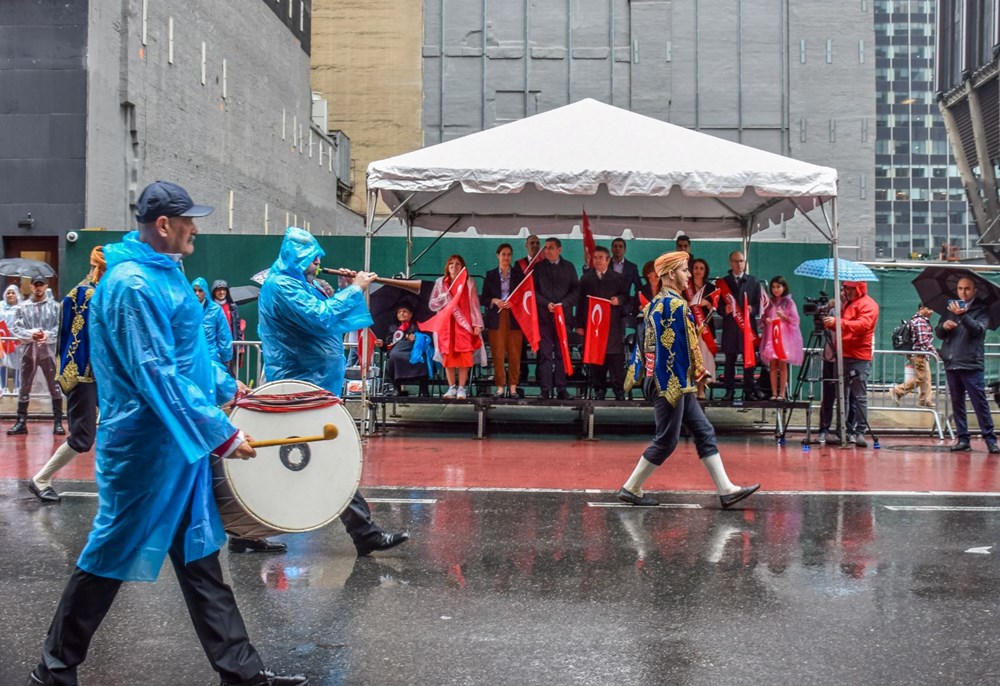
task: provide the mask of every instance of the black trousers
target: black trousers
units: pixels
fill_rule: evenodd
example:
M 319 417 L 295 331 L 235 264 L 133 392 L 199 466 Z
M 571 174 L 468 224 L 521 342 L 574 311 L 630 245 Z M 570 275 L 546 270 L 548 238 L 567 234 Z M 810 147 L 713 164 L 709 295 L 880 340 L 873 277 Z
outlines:
M 604 399 L 609 388 L 616 399 L 624 399 L 624 382 L 625 378 L 624 353 L 611 354 L 607 353 L 603 365 L 588 365 L 595 399 Z M 607 382 L 610 374 L 610 384 Z
M 718 453 L 715 431 L 693 393 L 685 393 L 680 397 L 677 407 L 673 407 L 663 396 L 658 395 L 654 397 L 653 403 L 656 432 L 654 437 L 643 453 L 643 457 L 650 462 L 659 466 L 672 454 L 678 445 L 682 426 L 686 428 L 694 438 L 698 457 L 703 458 Z
M 374 523 L 370 508 L 360 491 L 356 491 L 349 505 L 340 516 L 340 520 L 356 545 L 372 538 L 382 533 L 381 528 Z
M 184 565 L 184 532 L 187 526 L 186 521 L 178 529 L 169 552 L 191 619 L 203 648 L 212 666 L 220 675 L 223 681 L 236 682 L 247 680 L 264 669 L 261 658 L 250 642 L 245 625 L 230 587 L 224 583 L 218 552 Z M 121 580 L 98 576 L 76 568 L 64 590 L 44 643 L 41 661 L 34 673 L 46 684 L 53 686 L 75 686 L 77 682 L 77 667 L 85 660 L 92 638 L 111 606 L 122 584 Z M 141 675 L 135 674 L 132 679 L 141 682 Z
M 553 386 L 558 390 L 565 390 L 567 383 L 566 375 L 562 360 L 562 350 L 556 333 L 554 320 L 542 320 L 539 327 L 540 339 L 538 351 L 538 373 L 541 390 L 545 392 L 552 392 Z
M 743 357 L 743 352 L 724 352 L 724 365 L 725 387 L 727 392 L 734 391 L 736 384 L 736 377 L 735 377 L 737 357 Z M 742 385 L 744 398 L 748 398 L 756 389 L 754 374 L 755 367 L 747 367 L 744 358 L 743 377 Z
M 21 346 L 23 350 L 21 360 L 19 395 L 18 399 L 19 403 L 27 403 L 30 399 L 30 394 L 36 371 L 40 369 L 48 387 L 54 408 L 58 407 L 61 411 L 62 393 L 56 381 L 56 363 L 52 356 L 45 354 L 40 354 L 38 350 L 39 344 L 31 343 Z
M 97 390 L 96 383 L 79 383 L 67 393 L 67 417 L 69 425 L 69 435 L 67 442 L 72 449 L 80 453 L 89 451 L 94 445 L 96 430 L 97 408 Z

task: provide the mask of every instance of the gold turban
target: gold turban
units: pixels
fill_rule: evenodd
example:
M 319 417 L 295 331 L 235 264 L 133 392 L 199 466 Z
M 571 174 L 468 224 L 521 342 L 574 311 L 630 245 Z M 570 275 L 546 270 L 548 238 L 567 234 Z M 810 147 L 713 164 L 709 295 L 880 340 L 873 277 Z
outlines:
M 674 251 L 660 255 L 655 261 L 654 266 L 657 274 L 663 279 L 668 273 L 675 270 L 681 266 L 687 264 L 690 258 L 690 254 L 684 251 Z
M 94 268 L 96 280 L 100 280 L 106 270 L 106 261 L 103 252 L 103 246 L 97 246 L 91 251 L 90 258 L 90 263 Z

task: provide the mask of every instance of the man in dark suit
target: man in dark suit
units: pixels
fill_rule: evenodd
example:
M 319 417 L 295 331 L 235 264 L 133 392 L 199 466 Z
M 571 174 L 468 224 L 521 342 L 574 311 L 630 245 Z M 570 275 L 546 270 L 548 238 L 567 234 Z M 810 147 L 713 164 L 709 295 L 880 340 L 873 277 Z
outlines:
M 727 276 L 717 280 L 716 286 L 724 291 L 720 301 L 723 317 L 722 350 L 725 356 L 724 371 L 726 392 L 722 400 L 730 401 L 734 399 L 736 359 L 744 353 L 744 334 L 738 323 L 737 315 L 733 308 L 734 303 L 741 318 L 745 301 L 750 305 L 750 319 L 747 323 L 751 331 L 756 331 L 757 318 L 759 314 L 761 285 L 758 279 L 746 272 L 746 259 L 741 251 L 733 251 L 729 259 L 731 268 Z M 747 366 L 744 358 L 743 377 L 743 401 L 753 400 L 758 398 L 754 375 L 754 366 Z M 727 290 L 734 297 L 732 302 L 726 295 Z
M 516 262 L 516 264 L 522 273 L 526 275 L 529 266 L 540 250 L 540 242 L 538 236 L 532 234 L 527 237 L 525 243 L 526 257 L 523 257 Z
M 642 283 L 637 265 L 625 258 L 626 250 L 626 241 L 620 237 L 612 240 L 610 270 L 622 275 L 628 289 L 628 302 L 622 304 L 621 313 L 623 318 L 630 318 L 638 313 L 638 295 L 642 287 Z
M 605 247 L 597 247 L 592 257 L 592 269 L 586 271 L 580 280 L 580 294 L 576 311 L 577 333 L 585 336 L 589 311 L 588 295 L 611 300 L 610 326 L 607 343 L 604 365 L 588 365 L 595 399 L 604 400 L 608 389 L 608 375 L 610 371 L 610 386 L 616 400 L 623 400 L 625 396 L 623 388 L 625 375 L 624 320 L 621 314 L 623 308 L 629 301 L 629 286 L 624 277 L 609 268 L 611 257 L 610 253 Z
M 542 398 L 550 398 L 554 386 L 559 399 L 567 399 L 566 376 L 562 361 L 560 344 L 557 336 L 553 312 L 555 305 L 562 304 L 565 318 L 571 320 L 573 308 L 576 304 L 579 290 L 579 282 L 576 269 L 570 262 L 561 259 L 562 242 L 556 238 L 550 238 L 545 241 L 545 258 L 540 261 L 534 270 L 534 279 L 538 309 L 540 340 L 538 352 L 538 364 Z

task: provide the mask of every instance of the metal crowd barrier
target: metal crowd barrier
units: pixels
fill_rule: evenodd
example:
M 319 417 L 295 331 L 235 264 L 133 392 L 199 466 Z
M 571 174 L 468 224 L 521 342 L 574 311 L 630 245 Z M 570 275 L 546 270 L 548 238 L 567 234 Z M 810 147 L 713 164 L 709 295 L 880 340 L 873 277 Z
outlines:
M 7 395 L 18 395 L 20 383 L 20 345 L 11 353 L 0 353 L 0 396 Z M 2 350 L 5 345 L 19 342 L 17 338 L 0 336 L 0 352 Z

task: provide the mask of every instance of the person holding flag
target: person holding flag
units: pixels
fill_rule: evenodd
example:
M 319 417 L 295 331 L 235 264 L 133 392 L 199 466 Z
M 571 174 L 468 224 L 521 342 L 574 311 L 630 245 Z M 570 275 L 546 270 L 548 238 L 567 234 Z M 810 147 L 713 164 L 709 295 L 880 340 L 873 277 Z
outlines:
M 677 447 L 682 426 L 694 437 L 697 453 L 716 486 L 722 508 L 726 509 L 739 502 L 759 489 L 760 484 L 744 487 L 733 484 L 726 473 L 716 442 L 715 431 L 695 397 L 698 380 L 712 375 L 704 367 L 697 341 L 696 324 L 683 294 L 689 282 L 688 253 L 681 251 L 662 254 L 655 262 L 655 267 L 663 282 L 663 288 L 654 298 L 647 309 L 643 340 L 637 342 L 628 371 L 625 388 L 629 390 L 637 383 L 642 383 L 647 397 L 652 397 L 656 429 L 655 436 L 640 458 L 633 472 L 618 493 L 618 500 L 637 506 L 657 506 L 659 501 L 643 493 L 643 484 Z
M 706 368 L 714 375 L 715 369 L 715 359 L 718 349 L 715 338 L 714 313 L 717 309 L 718 291 L 709 279 L 710 275 L 709 265 L 705 259 L 695 258 L 690 263 L 692 277 L 687 287 L 685 294 L 694 316 L 699 339 L 699 347 Z M 701 380 L 698 385 L 698 400 L 704 400 L 707 381 Z M 680 243 L 681 235 L 676 242 Z
M 717 280 L 715 286 L 719 289 L 723 318 L 722 349 L 725 356 L 724 371 L 726 393 L 722 400 L 731 402 L 734 398 L 736 361 L 738 356 L 743 356 L 743 401 L 750 401 L 760 398 L 755 382 L 754 371 L 756 366 L 757 318 L 759 314 L 761 285 L 758 279 L 746 272 L 746 259 L 741 251 L 733 251 L 729 257 L 731 268 L 727 276 Z
M 423 330 L 432 331 L 436 334 L 436 348 L 440 353 L 449 387 L 443 398 L 463 400 L 467 397 L 466 383 L 474 360 L 473 353 L 482 349 L 483 318 L 475 282 L 469 278 L 464 259 L 456 254 L 449 257 L 446 262 L 444 275 L 435 282 L 429 301 L 429 308 L 439 314 L 420 324 Z
M 512 264 L 512 245 L 503 242 L 496 250 L 498 268 L 488 271 L 484 280 L 482 299 L 485 306 L 485 322 L 492 358 L 496 396 L 516 397 L 520 374 L 523 343 L 523 335 L 516 317 L 512 311 L 509 297 L 525 277 L 519 267 Z M 510 369 L 505 369 L 505 357 Z
M 800 319 L 796 305 L 791 296 L 787 282 L 783 276 L 774 276 L 770 282 L 771 298 L 762 315 L 763 330 L 760 349 L 761 361 L 769 365 L 772 399 L 779 402 L 786 400 L 790 365 L 798 366 L 802 364 L 804 357 L 803 341 L 800 326 Z
M 585 337 L 584 363 L 588 365 L 595 400 L 603 400 L 607 396 L 609 371 L 611 390 L 616 400 L 624 400 L 625 359 L 624 334 L 624 321 L 621 315 L 622 307 L 629 302 L 629 285 L 623 276 L 609 268 L 611 257 L 610 251 L 605 247 L 595 247 L 591 260 L 592 268 L 584 272 L 580 280 L 580 298 L 576 309 L 577 333 Z
M 558 325 L 565 319 L 565 310 L 571 311 L 576 304 L 579 290 L 579 282 L 576 269 L 570 262 L 561 259 L 562 244 L 558 238 L 547 238 L 544 247 L 545 259 L 538 264 L 533 271 L 537 301 L 540 339 L 539 346 L 539 373 L 542 399 L 551 398 L 554 387 L 559 399 L 569 399 L 566 389 L 568 346 L 565 328 Z

